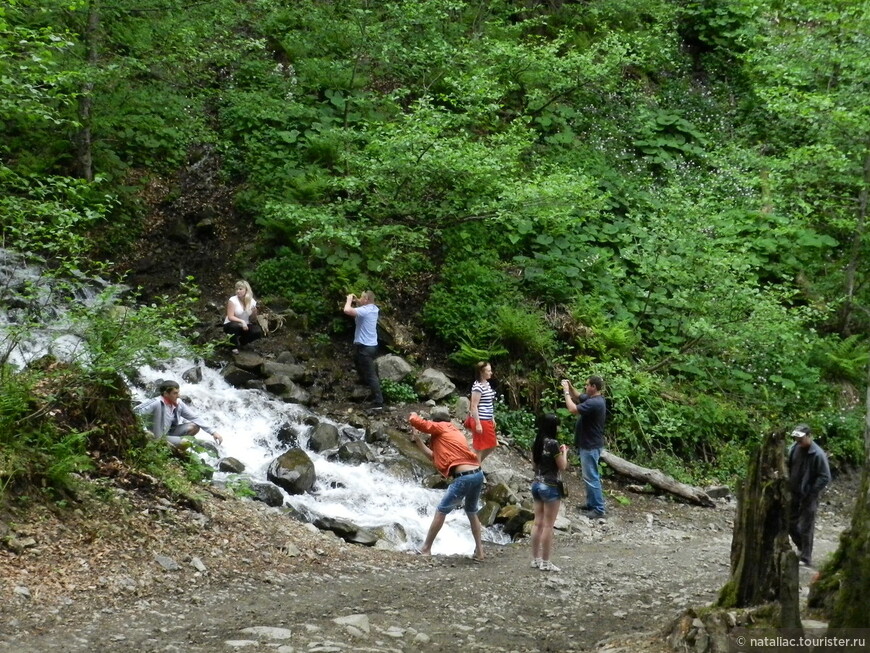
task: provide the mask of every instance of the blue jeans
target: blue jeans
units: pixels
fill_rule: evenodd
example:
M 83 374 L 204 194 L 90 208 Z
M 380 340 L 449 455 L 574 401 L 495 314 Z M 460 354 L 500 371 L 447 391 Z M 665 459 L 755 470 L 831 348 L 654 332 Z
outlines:
M 447 514 L 464 503 L 464 509 L 467 514 L 476 514 L 479 510 L 479 500 L 484 478 L 482 470 L 478 470 L 476 473 L 464 475 L 457 478 L 451 483 L 437 508 L 438 512 Z
M 378 347 L 355 344 L 355 362 L 357 370 L 363 382 L 367 384 L 371 391 L 371 398 L 374 404 L 383 404 L 384 402 L 381 388 L 375 362 L 378 352 Z
M 587 503 L 588 508 L 600 514 L 606 513 L 599 471 L 599 460 L 602 450 L 603 449 L 578 449 L 578 456 L 581 462 L 582 476 L 586 489 Z
M 550 485 L 540 481 L 536 481 L 532 484 L 531 489 L 533 500 L 538 502 L 547 503 L 560 500 L 561 499 L 561 495 L 557 486 Z

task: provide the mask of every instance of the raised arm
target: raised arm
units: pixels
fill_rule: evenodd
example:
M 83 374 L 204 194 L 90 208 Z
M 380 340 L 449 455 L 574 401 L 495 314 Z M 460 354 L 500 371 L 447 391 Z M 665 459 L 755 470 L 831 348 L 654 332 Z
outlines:
M 355 295 L 351 293 L 346 296 L 346 301 L 343 310 L 344 313 L 350 316 L 357 316 L 357 310 L 353 307 L 353 303 L 356 299 Z
M 577 400 L 579 399 L 579 395 L 573 387 L 570 381 L 564 378 L 561 382 L 563 390 L 564 397 L 566 408 L 573 414 L 578 414 Z

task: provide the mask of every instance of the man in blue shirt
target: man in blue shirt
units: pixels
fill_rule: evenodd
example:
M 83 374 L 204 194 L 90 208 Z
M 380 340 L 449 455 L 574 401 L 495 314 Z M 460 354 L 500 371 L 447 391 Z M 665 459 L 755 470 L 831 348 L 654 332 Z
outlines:
M 606 512 L 599 471 L 599 459 L 604 447 L 604 431 L 607 409 L 605 398 L 601 395 L 604 385 L 602 377 L 594 375 L 587 378 L 584 393 L 578 393 L 569 380 L 562 380 L 566 408 L 572 413 L 578 415 L 575 431 L 575 443 L 581 463 L 582 477 L 586 487 L 587 504 L 582 509 L 584 515 L 592 519 L 605 519 Z
M 371 407 L 376 410 L 382 409 L 384 401 L 375 363 L 378 351 L 377 325 L 379 313 L 379 309 L 374 303 L 374 294 L 371 290 L 367 290 L 358 298 L 353 294 L 347 294 L 343 312 L 355 318 L 354 348 L 355 352 L 355 364 L 361 378 L 370 387 L 372 403 Z

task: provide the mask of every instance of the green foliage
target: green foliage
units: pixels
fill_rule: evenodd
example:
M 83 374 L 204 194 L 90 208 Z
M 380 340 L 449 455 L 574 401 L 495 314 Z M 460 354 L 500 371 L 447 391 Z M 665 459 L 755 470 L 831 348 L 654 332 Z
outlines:
M 460 348 L 449 356 L 449 360 L 463 367 L 470 368 L 480 361 L 486 361 L 498 358 L 507 354 L 508 350 L 495 344 L 485 348 L 477 347 L 473 346 L 467 339 L 463 339 L 458 343 Z
M 85 367 L 99 376 L 104 373 L 120 373 L 130 376 L 142 365 L 170 357 L 179 350 L 178 340 L 180 335 L 188 332 L 195 323 L 192 307 L 197 303 L 198 290 L 189 277 L 182 287 L 182 292 L 172 297 L 165 296 L 148 305 L 136 304 L 132 298 L 120 298 L 115 293 L 115 289 L 109 289 L 97 297 L 93 305 L 74 307 L 70 314 L 72 331 L 79 334 L 84 340 L 85 348 L 77 353 L 77 359 Z
M 500 406 L 497 411 L 496 416 L 499 431 L 503 433 L 519 446 L 525 449 L 530 449 L 536 436 L 536 419 L 534 414 L 530 411 L 525 409 L 513 410 Z
M 448 342 L 468 342 L 472 347 L 487 349 L 499 336 L 493 313 L 496 307 L 509 305 L 519 299 L 513 280 L 501 271 L 495 261 L 488 259 L 474 261 L 456 260 L 446 264 L 443 268 L 442 278 L 434 287 L 422 310 L 423 322 L 439 337 Z
M 813 424 L 821 434 L 817 439 L 819 443 L 825 450 L 830 458 L 837 463 L 845 463 L 853 465 L 861 465 L 865 455 L 863 434 L 866 416 L 861 406 L 857 405 L 846 408 L 833 405 L 820 410 L 813 417 Z
M 25 254 L 49 258 L 59 266 L 62 274 L 78 269 L 93 246 L 90 241 L 91 233 L 103 225 L 117 200 L 104 190 L 104 180 L 98 179 L 91 183 L 67 177 L 23 175 L 0 163 L 0 236 L 5 245 Z M 99 261 L 89 261 L 89 267 L 99 269 Z
M 241 498 L 252 498 L 256 496 L 256 494 L 252 487 L 250 479 L 248 478 L 235 475 L 231 475 L 226 482 L 226 488 L 235 496 Z
M 277 256 L 261 262 L 256 268 L 252 276 L 251 281 L 262 296 L 278 296 L 289 300 L 294 311 L 298 313 L 308 315 L 310 320 L 314 322 L 324 319 L 330 314 L 329 307 L 323 300 L 323 289 L 333 289 L 333 295 L 341 295 L 341 289 L 329 283 L 329 276 L 325 270 L 313 268 L 304 257 L 287 247 L 283 247 L 277 252 Z
M 505 347 L 511 355 L 523 358 L 536 358 L 545 359 L 552 351 L 555 345 L 554 334 L 547 323 L 545 317 L 541 312 L 521 309 L 513 305 L 500 305 L 494 314 L 495 330 L 499 343 Z
M 818 342 L 816 348 L 811 357 L 812 362 L 819 367 L 823 378 L 830 382 L 846 381 L 860 387 L 866 380 L 868 365 L 870 365 L 870 351 L 863 336 L 853 335 L 841 340 L 829 338 Z
M 43 381 L 39 373 L 6 373 L 2 378 L 0 397 L 0 500 L 4 499 L 9 488 L 32 486 L 49 488 L 56 492 L 63 493 L 71 490 L 75 486 L 74 474 L 89 470 L 93 466 L 86 449 L 87 434 L 79 432 L 65 432 L 57 427 L 50 418 L 46 418 L 51 409 L 59 410 L 36 395 L 34 388 Z
M 196 499 L 196 486 L 211 478 L 213 470 L 201 462 L 198 457 L 189 455 L 180 455 L 176 453 L 162 440 L 149 439 L 144 447 L 131 450 L 127 457 L 127 461 L 135 469 L 157 478 L 172 494 L 182 498 Z
M 204 149 L 221 154 L 223 179 L 259 253 L 253 281 L 261 294 L 284 297 L 314 324 L 335 316 L 335 298 L 364 286 L 387 295 L 408 322 L 416 322 L 461 365 L 509 355 L 513 401 L 537 407 L 552 400 L 547 378 L 604 373 L 616 404 L 611 443 L 628 454 L 696 461 L 697 474 L 731 473 L 758 433 L 810 415 L 830 424 L 833 449 L 854 458 L 861 428 L 847 410 L 842 420 L 818 385 L 846 382 L 850 397 L 865 391 L 866 342 L 855 336 L 870 328 L 870 243 L 866 235 L 868 132 L 868 15 L 862 3 L 598 0 L 582 3 L 474 3 L 428 0 L 384 4 L 218 0 L 190 5 L 171 0 L 146 12 L 133 2 L 64 4 L 12 2 L 0 11 L 0 223 L 4 245 L 54 261 L 65 275 L 99 266 L 102 257 L 87 256 L 96 237 L 103 252 L 143 231 L 131 181 L 185 175 Z M 156 356 L 158 339 L 189 324 L 172 306 L 114 310 L 110 301 L 95 324 L 80 314 L 95 369 L 127 368 L 142 350 Z M 96 182 L 80 181 L 85 134 L 91 135 Z M 101 7 L 99 34 L 86 30 L 88 7 Z M 19 332 L 39 322 L 29 314 Z
M 637 138 L 633 143 L 637 149 L 654 164 L 672 168 L 684 159 L 702 159 L 704 155 L 705 138 L 691 122 L 670 111 L 657 110 L 640 115 L 642 121 Z
M 418 401 L 418 396 L 416 390 L 410 385 L 404 382 L 395 382 L 388 379 L 381 379 L 381 388 L 385 399 L 391 403 L 412 403 Z

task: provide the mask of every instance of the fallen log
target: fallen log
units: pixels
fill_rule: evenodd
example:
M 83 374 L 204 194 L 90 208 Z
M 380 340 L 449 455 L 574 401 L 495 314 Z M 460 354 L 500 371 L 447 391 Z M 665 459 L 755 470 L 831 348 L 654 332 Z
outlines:
M 626 460 L 608 451 L 603 451 L 599 459 L 604 462 L 619 474 L 633 479 L 647 483 L 657 488 L 685 499 L 695 504 L 707 507 L 715 507 L 714 501 L 700 488 L 682 483 L 658 470 L 642 467 Z

